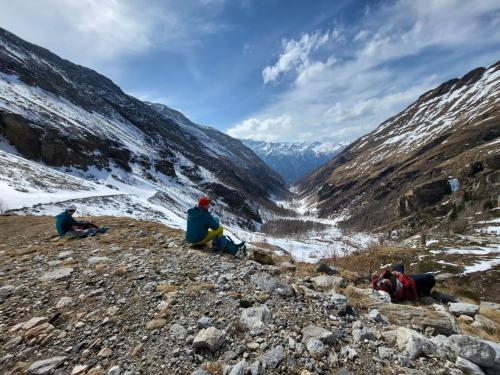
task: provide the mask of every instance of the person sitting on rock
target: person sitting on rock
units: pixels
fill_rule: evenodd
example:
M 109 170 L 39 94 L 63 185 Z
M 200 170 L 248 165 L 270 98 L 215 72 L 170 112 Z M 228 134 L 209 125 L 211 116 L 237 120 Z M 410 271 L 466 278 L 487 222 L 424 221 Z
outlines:
M 105 233 L 108 229 L 104 227 L 100 228 L 96 225 L 92 223 L 84 221 L 76 221 L 73 217 L 73 215 L 76 211 L 76 206 L 70 205 L 65 208 L 64 212 L 61 213 L 55 217 L 55 224 L 57 232 L 61 236 L 76 238 L 81 238 L 89 236 L 94 236 L 98 233 Z
M 218 219 L 213 217 L 209 211 L 210 201 L 207 197 L 203 196 L 199 198 L 197 206 L 192 208 L 187 211 L 187 227 L 184 239 L 194 245 L 200 245 L 208 243 L 214 238 L 223 236 L 223 228 L 219 223 Z
M 431 290 L 435 285 L 435 279 L 433 275 L 428 273 L 413 275 L 409 276 L 404 274 L 404 266 L 401 264 L 396 264 L 391 267 L 392 270 L 387 269 L 377 277 L 373 277 L 371 285 L 372 289 L 383 291 L 389 294 L 392 301 L 413 300 L 417 299 L 419 297 L 430 295 Z

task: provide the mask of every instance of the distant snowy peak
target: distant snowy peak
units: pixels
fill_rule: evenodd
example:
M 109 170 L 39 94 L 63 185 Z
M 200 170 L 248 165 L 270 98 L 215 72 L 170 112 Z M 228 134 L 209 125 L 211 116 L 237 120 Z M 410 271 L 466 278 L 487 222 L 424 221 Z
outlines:
M 250 148 L 272 168 L 282 176 L 286 183 L 291 184 L 305 174 L 310 172 L 332 158 L 342 150 L 348 143 L 342 142 L 336 144 L 316 142 L 274 142 L 258 141 L 245 139 L 241 141 Z

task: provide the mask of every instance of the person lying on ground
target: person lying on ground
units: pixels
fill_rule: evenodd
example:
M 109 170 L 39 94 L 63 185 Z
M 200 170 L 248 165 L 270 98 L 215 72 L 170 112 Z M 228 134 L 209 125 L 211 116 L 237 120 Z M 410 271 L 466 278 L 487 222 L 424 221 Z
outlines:
M 389 294 L 392 301 L 413 300 L 423 296 L 429 296 L 432 288 L 434 287 L 436 282 L 434 276 L 431 274 L 427 273 L 412 275 L 405 275 L 404 271 L 404 267 L 401 263 L 391 266 L 391 270 L 388 269 L 378 276 L 373 278 L 371 286 L 373 290 L 383 291 Z
M 223 237 L 223 227 L 219 224 L 219 220 L 213 217 L 209 211 L 210 201 L 207 197 L 203 196 L 199 198 L 197 206 L 192 208 L 187 211 L 187 226 L 185 236 L 186 241 L 187 241 L 194 245 L 199 245 L 208 243 L 216 237 Z
M 105 233 L 108 229 L 105 227 L 99 227 L 92 223 L 84 221 L 76 221 L 73 217 L 73 215 L 76 211 L 76 206 L 72 205 L 68 205 L 64 211 L 55 217 L 55 225 L 57 233 L 61 236 L 65 236 L 75 238 L 81 238 L 89 236 L 93 236 L 99 233 Z

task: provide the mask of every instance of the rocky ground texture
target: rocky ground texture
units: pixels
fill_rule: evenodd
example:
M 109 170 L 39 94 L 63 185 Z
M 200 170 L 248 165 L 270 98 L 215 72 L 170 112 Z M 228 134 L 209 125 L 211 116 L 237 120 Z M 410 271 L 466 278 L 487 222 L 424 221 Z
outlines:
M 101 217 L 95 220 L 110 227 L 108 234 L 97 237 L 70 241 L 53 238 L 53 219 L 46 217 L 0 216 L 0 370 L 7 374 L 231 374 L 492 374 L 500 372 L 500 345 L 496 342 L 498 325 L 482 311 L 497 312 L 499 305 L 449 304 L 436 300 L 427 301 L 427 306 L 400 305 L 384 302 L 366 286 L 362 288 L 349 284 L 340 271 L 326 265 L 306 266 L 256 249 L 249 259 L 210 253 L 209 249 L 192 249 L 183 242 L 183 233 L 155 223 L 124 218 Z M 463 334 L 462 324 L 475 325 L 487 340 Z

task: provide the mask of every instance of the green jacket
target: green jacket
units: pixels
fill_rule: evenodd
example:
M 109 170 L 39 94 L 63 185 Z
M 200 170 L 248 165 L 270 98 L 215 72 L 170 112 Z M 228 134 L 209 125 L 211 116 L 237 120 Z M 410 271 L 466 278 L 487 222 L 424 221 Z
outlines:
M 61 235 L 65 234 L 67 231 L 71 230 L 72 227 L 81 224 L 77 221 L 70 215 L 65 211 L 55 217 L 55 226 L 58 234 Z
M 187 211 L 187 227 L 185 237 L 187 241 L 192 243 L 196 243 L 204 239 L 207 234 L 209 229 L 216 230 L 219 226 L 219 220 L 215 218 L 207 211 L 205 211 L 197 207 L 193 207 Z

